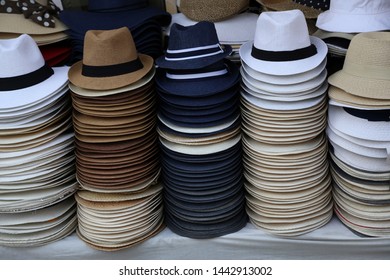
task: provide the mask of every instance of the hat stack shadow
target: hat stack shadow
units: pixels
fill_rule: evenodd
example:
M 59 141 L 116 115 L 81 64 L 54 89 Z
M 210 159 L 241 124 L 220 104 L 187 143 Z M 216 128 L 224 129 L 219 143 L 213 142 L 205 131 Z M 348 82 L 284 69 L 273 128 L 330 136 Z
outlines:
M 333 180 L 333 193 L 335 204 L 335 212 L 342 222 L 349 228 L 360 235 L 379 237 L 390 237 L 389 223 L 390 217 L 390 193 L 389 189 L 390 161 L 390 96 L 389 92 L 390 84 L 390 34 L 386 32 L 364 32 L 356 35 L 352 40 L 346 56 L 343 68 L 329 77 L 329 113 L 327 132 L 331 149 L 331 172 Z
M 2 64 L 13 67 L 0 67 L 0 244 L 5 246 L 24 247 L 43 245 L 59 240 L 70 234 L 75 230 L 77 223 L 75 200 L 73 195 L 78 187 L 75 177 L 74 135 L 72 128 L 69 91 L 67 75 L 68 67 L 62 67 L 52 68 L 47 65 L 36 43 L 31 36 L 24 34 L 16 38 L 0 40 L 0 57 Z
M 162 212 L 161 188 L 158 184 L 160 169 L 159 151 L 156 130 L 156 107 L 154 77 L 155 73 L 153 57 L 138 52 L 130 31 L 127 27 L 110 30 L 90 30 L 85 35 L 83 60 L 73 65 L 68 73 L 72 95 L 73 113 L 73 121 L 75 133 L 77 179 L 82 189 L 76 196 L 78 207 L 79 226 L 77 232 L 81 239 L 94 248 L 108 251 L 121 249 L 140 243 L 161 231 L 164 227 Z
M 244 156 L 243 154 L 245 185 L 247 193 L 247 211 L 251 222 L 256 226 L 276 235 L 293 236 L 312 231 L 326 224 L 332 218 L 332 203 L 330 187 L 330 179 L 327 156 L 327 143 L 325 135 L 327 104 L 326 58 L 327 48 L 323 41 L 309 35 L 304 15 L 300 10 L 262 12 L 258 19 L 254 40 L 246 43 L 240 48 L 241 66 L 240 70 L 242 78 L 241 87 L 241 103 Z
M 166 222 L 168 227 L 177 234 L 192 238 L 210 238 L 224 235 L 238 231 L 246 225 L 247 219 L 244 206 L 245 202 L 242 177 L 242 162 L 239 99 L 239 74 L 238 67 L 226 58 L 232 49 L 228 46 L 223 46 L 219 44 L 214 23 L 201 21 L 193 25 L 185 26 L 174 24 L 171 29 L 168 48 L 165 55 L 156 60 L 157 67 L 156 82 L 159 100 L 158 121 L 158 130 L 162 155 L 162 180 L 164 187 L 164 199 Z

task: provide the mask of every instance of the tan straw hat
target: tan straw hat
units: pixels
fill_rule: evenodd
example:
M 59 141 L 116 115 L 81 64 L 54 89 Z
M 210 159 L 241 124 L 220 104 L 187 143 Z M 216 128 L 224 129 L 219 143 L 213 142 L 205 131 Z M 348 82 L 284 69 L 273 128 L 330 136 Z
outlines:
M 313 19 L 317 18 L 319 14 L 323 11 L 328 9 L 330 1 L 322 0 L 315 0 L 311 1 L 305 0 L 255 0 L 266 8 L 278 11 L 282 11 L 289 10 L 298 9 L 302 11 L 307 19 Z
M 84 52 L 83 60 L 76 63 L 70 68 L 68 75 L 70 81 L 75 85 L 82 88 L 96 90 L 109 90 L 124 87 L 137 82 L 149 72 L 153 66 L 153 58 L 147 55 L 137 53 L 136 47 L 130 31 L 126 26 L 121 28 L 112 30 L 91 30 L 86 33 L 84 41 Z M 129 90 L 125 87 L 124 91 Z
M 390 34 L 389 32 L 367 32 L 356 35 L 351 41 L 342 70 L 339 71 L 330 76 L 328 80 L 331 85 L 338 87 L 351 94 L 367 98 L 378 99 L 390 99 Z
M 180 0 L 180 11 L 187 17 L 195 21 L 207 21 L 216 22 L 224 20 L 245 10 L 249 5 L 250 0 Z

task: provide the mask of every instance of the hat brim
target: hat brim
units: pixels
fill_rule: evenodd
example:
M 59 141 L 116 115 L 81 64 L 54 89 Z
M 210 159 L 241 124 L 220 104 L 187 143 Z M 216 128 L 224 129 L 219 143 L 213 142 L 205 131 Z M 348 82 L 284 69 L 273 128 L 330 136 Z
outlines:
M 47 98 L 57 92 L 61 89 L 67 84 L 68 80 L 67 75 L 69 67 L 63 66 L 65 67 L 57 67 L 53 68 L 54 72 L 50 77 L 38 84 L 28 87 L 16 90 L 6 91 L 0 91 L 0 111 L 8 111 L 11 109 L 19 110 L 17 108 L 24 107 L 27 105 L 31 105 L 40 101 Z
M 140 26 L 147 21 L 156 20 L 160 25 L 165 26 L 169 24 L 171 20 L 171 15 L 168 13 L 160 9 L 152 7 L 147 7 L 145 8 L 125 11 L 109 12 L 93 12 L 79 11 L 63 10 L 60 14 L 60 18 L 64 24 L 72 30 L 76 31 L 79 33 L 84 34 L 89 30 L 105 30 L 116 29 L 125 26 L 131 30 Z
M 285 85 L 276 84 L 272 84 L 258 80 L 254 78 L 247 73 L 241 67 L 241 76 L 243 80 L 246 85 L 251 85 L 252 87 L 263 91 L 282 95 L 285 94 L 306 92 L 311 90 L 316 89 L 322 85 L 326 79 L 327 75 L 326 68 L 317 76 L 312 79 L 299 83 L 295 84 Z
M 159 88 L 165 92 L 174 95 L 194 97 L 205 96 L 217 93 L 222 92 L 234 86 L 238 82 L 240 77 L 238 67 L 232 62 L 226 59 L 225 64 L 227 67 L 228 73 L 224 75 L 220 76 L 205 78 L 194 79 L 180 80 L 171 79 L 166 76 L 166 71 L 163 69 L 157 69 L 156 74 L 156 83 Z
M 290 0 L 271 1 L 269 0 L 257 0 L 257 2 L 258 2 L 267 8 L 278 11 L 282 11 L 298 9 L 302 11 L 306 19 L 316 19 L 322 11 L 311 7 L 308 7 Z
M 168 69 L 180 70 L 191 69 L 197 69 L 204 68 L 217 62 L 228 56 L 232 51 L 232 47 L 229 45 L 222 45 L 223 52 L 216 55 L 191 59 L 182 60 L 178 61 L 172 61 L 166 60 L 165 55 L 161 56 L 156 59 L 156 65 L 161 68 Z
M 386 121 L 371 122 L 365 119 L 359 118 L 349 114 L 341 107 L 329 106 L 328 113 L 329 120 L 329 124 L 337 130 L 341 131 L 346 134 L 357 138 L 375 141 L 390 141 L 390 122 Z
M 351 94 L 366 98 L 379 99 L 390 100 L 390 95 L 389 91 L 390 87 L 390 80 L 380 79 L 373 79 L 365 78 L 363 73 L 359 76 L 355 76 L 349 74 L 343 70 L 341 70 L 328 77 L 328 82 L 332 85 L 337 87 Z
M 328 50 L 326 43 L 320 39 L 314 36 L 310 36 L 311 45 L 313 43 L 317 50 L 317 54 L 307 58 L 298 60 L 290 61 L 281 61 L 279 62 L 265 61 L 254 58 L 251 54 L 254 41 L 249 41 L 241 46 L 239 51 L 241 59 L 244 62 L 250 67 L 256 71 L 266 74 L 281 76 L 288 75 L 293 75 L 306 72 L 312 70 L 321 64 L 325 58 L 327 54 Z
M 330 99 L 330 103 L 338 106 L 342 106 L 356 108 L 374 109 L 372 110 L 379 109 L 384 109 L 390 107 L 390 99 L 382 99 L 368 98 L 355 95 L 349 93 L 339 88 L 334 86 L 330 86 L 328 92 Z
M 2 15 L 0 18 L 0 33 L 10 33 L 21 34 L 42 35 L 55 33 L 62 32 L 69 28 L 59 20 L 55 19 L 55 28 L 48 28 L 35 23 L 31 20 L 27 19 L 21 14 L 10 14 L 2 13 Z
M 381 31 L 388 30 L 390 25 L 390 10 L 385 11 L 378 14 L 358 14 L 334 12 L 331 10 L 327 10 L 319 15 L 316 22 L 316 26 L 321 29 L 330 32 L 360 33 L 365 32 Z
M 70 90 L 78 95 L 86 97 L 99 97 L 112 95 L 124 92 L 132 91 L 137 89 L 145 85 L 151 81 L 154 76 L 155 72 L 155 68 L 153 66 L 152 68 L 146 75 L 136 82 L 133 83 L 124 87 L 122 87 L 114 89 L 101 91 L 85 89 L 86 88 L 81 88 L 76 86 L 69 82 L 69 86 Z
M 68 77 L 71 83 L 81 88 L 93 90 L 110 90 L 114 89 L 123 88 L 136 82 L 143 78 L 152 69 L 153 65 L 153 58 L 147 55 L 142 54 L 138 54 L 140 60 L 143 65 L 141 69 L 130 73 L 116 76 L 104 77 L 89 77 L 82 75 L 82 71 L 83 61 L 77 62 L 71 66 L 68 73 Z

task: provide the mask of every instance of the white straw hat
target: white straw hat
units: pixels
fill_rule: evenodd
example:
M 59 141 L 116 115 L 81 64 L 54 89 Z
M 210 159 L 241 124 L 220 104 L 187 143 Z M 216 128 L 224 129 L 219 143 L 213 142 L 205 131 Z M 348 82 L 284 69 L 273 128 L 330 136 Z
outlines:
M 309 35 L 305 18 L 303 14 L 300 10 L 289 10 L 291 11 L 271 12 L 262 12 L 257 20 L 256 31 L 254 41 L 249 41 L 240 47 L 240 53 L 241 59 L 250 67 L 259 72 L 274 75 L 293 75 L 312 70 L 322 63 L 327 54 L 327 45 L 320 39 Z

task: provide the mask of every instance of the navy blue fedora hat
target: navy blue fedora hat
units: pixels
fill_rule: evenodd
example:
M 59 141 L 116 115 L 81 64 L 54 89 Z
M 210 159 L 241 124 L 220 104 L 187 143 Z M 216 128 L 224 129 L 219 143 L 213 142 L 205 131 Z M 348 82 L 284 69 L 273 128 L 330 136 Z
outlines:
M 111 1 L 103 0 L 89 0 L 88 3 L 88 10 L 94 12 L 111 12 L 115 11 L 132 10 L 137 9 L 144 8 L 148 6 L 148 0 L 109 0 Z
M 214 23 L 205 21 L 201 21 L 193 25 L 185 26 L 175 23 L 171 27 L 167 50 L 165 55 L 156 59 L 156 66 L 167 69 L 197 69 L 206 67 L 226 57 L 232 52 L 232 48 L 228 45 L 224 46 L 219 43 L 219 41 Z
M 208 67 L 201 68 L 194 71 L 175 71 L 157 68 L 155 80 L 156 80 L 156 84 L 159 90 L 173 95 L 194 97 L 197 96 L 206 96 L 221 92 L 235 86 L 240 81 L 240 73 L 237 65 L 228 59 L 224 59 Z
M 106 30 L 115 29 L 123 27 L 128 27 L 131 31 L 141 26 L 146 22 L 150 20 L 157 20 L 160 26 L 166 26 L 170 24 L 171 20 L 171 15 L 163 10 L 153 7 L 142 7 L 142 1 L 138 1 L 112 0 L 108 1 L 100 0 L 89 0 L 88 7 L 88 11 L 62 10 L 59 16 L 61 20 L 70 28 L 72 32 L 83 35 L 89 30 Z M 132 6 L 129 2 L 137 4 Z M 134 2 L 139 2 L 138 4 Z M 137 8 L 138 6 L 142 8 Z

